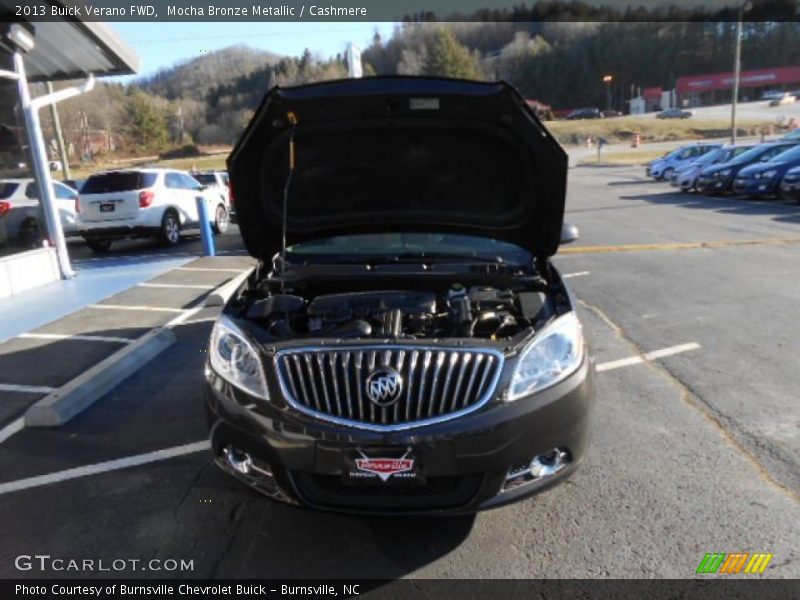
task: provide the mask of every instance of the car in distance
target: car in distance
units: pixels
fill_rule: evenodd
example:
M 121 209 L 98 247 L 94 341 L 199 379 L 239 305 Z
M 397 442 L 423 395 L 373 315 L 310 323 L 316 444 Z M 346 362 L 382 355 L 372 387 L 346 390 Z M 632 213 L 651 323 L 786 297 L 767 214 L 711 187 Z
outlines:
M 711 165 L 705 168 L 697 178 L 697 191 L 710 195 L 719 194 L 732 191 L 733 183 L 739 172 L 749 165 L 768 161 L 779 154 L 793 147 L 797 142 L 788 142 L 779 141 L 760 144 L 742 153 L 725 163 Z
M 733 193 L 753 198 L 768 196 L 775 196 L 780 194 L 779 186 L 789 170 L 800 165 L 800 144 L 792 147 L 765 162 L 760 161 L 745 168 L 740 171 L 734 181 L 733 188 Z
M 520 95 L 507 83 L 408 77 L 379 77 L 325 82 L 270 90 L 228 158 L 243 240 L 259 264 L 233 294 L 212 328 L 205 371 L 204 392 L 213 458 L 224 471 L 269 497 L 318 509 L 360 513 L 434 514 L 467 513 L 510 503 L 564 480 L 586 454 L 594 396 L 594 369 L 571 294 L 550 259 L 561 244 L 577 237 L 576 229 L 563 225 L 568 157 Z
M 781 182 L 780 189 L 782 197 L 789 199 L 800 201 L 800 167 L 796 167 L 788 170 Z
M 773 100 L 777 98 L 781 98 L 783 96 L 784 92 L 780 90 L 768 90 L 763 92 L 761 96 L 761 100 Z
M 185 231 L 200 228 L 197 197 L 203 198 L 214 233 L 224 233 L 227 229 L 229 221 L 227 205 L 218 191 L 209 190 L 186 172 L 157 168 L 107 171 L 91 175 L 80 189 L 78 205 L 78 231 L 91 249 L 98 252 L 107 251 L 115 238 L 157 237 L 164 245 L 171 246 L 177 245 Z
M 726 146 L 718 148 L 707 153 L 675 173 L 673 185 L 677 187 L 683 192 L 687 192 L 696 191 L 697 179 L 702 171 L 708 166 L 727 162 L 742 153 L 753 147 L 752 145 L 737 145 L 735 146 Z
M 0 179 L 0 243 L 25 248 L 34 248 L 41 245 L 46 228 L 43 224 L 39 198 L 39 187 L 32 178 L 22 178 L 18 179 Z M 65 237 L 77 235 L 75 205 L 77 194 L 71 187 L 54 180 L 53 185 L 57 207 Z
M 691 144 L 682 146 L 675 150 L 668 153 L 664 156 L 649 163 L 646 169 L 646 174 L 657 180 L 669 180 L 673 172 L 695 160 L 704 154 L 714 149 L 719 148 L 722 144 Z
M 671 108 L 662 111 L 656 114 L 655 117 L 657 119 L 686 119 L 690 118 L 694 116 L 695 112 L 691 110 L 682 109 L 678 108 Z
M 211 189 L 220 193 L 228 209 L 231 221 L 235 222 L 235 206 L 230 194 L 229 177 L 227 171 L 217 170 L 211 170 L 207 171 L 192 171 L 191 174 L 197 181 Z
M 604 118 L 602 112 L 597 108 L 583 108 L 574 110 L 567 115 L 566 119 L 571 120 L 596 119 Z
M 771 107 L 775 107 L 793 104 L 796 102 L 796 96 L 792 94 L 787 92 L 776 98 L 770 101 L 769 106 Z

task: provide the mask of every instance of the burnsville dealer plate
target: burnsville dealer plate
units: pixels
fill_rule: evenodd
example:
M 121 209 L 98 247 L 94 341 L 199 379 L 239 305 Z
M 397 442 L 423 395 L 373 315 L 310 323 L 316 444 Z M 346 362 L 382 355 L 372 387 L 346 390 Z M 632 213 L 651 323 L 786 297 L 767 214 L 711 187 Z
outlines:
M 343 477 L 346 483 L 361 484 L 389 485 L 404 484 L 419 484 L 424 481 L 419 470 L 418 460 L 414 457 L 410 448 L 356 448 L 344 452 L 344 460 Z

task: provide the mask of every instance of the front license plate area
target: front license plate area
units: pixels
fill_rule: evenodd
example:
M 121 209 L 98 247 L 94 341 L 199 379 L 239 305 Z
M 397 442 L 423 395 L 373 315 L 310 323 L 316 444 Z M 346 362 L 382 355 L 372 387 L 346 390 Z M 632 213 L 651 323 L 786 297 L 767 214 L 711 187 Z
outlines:
M 420 470 L 419 461 L 411 448 L 403 447 L 359 447 L 346 449 L 343 454 L 344 462 L 342 473 L 343 481 L 348 484 L 385 486 L 390 485 L 412 486 L 424 484 L 424 478 Z

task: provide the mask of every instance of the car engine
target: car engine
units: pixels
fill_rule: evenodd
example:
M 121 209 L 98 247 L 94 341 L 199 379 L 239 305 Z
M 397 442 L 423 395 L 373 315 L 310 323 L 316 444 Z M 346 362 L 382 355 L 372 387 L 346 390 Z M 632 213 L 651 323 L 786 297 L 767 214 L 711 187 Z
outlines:
M 439 292 L 404 290 L 382 290 L 318 295 L 311 298 L 290 294 L 276 293 L 252 302 L 247 311 L 247 319 L 259 322 L 272 339 L 278 340 L 302 337 L 364 338 L 393 339 L 462 338 L 507 339 L 541 324 L 553 315 L 554 310 L 546 293 L 542 291 L 523 291 L 481 286 L 467 287 L 454 283 L 449 289 Z

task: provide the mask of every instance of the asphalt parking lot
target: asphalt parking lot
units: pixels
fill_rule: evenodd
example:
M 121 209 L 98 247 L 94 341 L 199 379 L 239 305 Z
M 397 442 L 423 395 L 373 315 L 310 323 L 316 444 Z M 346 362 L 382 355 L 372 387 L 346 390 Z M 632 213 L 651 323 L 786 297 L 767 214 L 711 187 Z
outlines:
M 22 430 L 0 444 L 0 577 L 71 576 L 75 573 L 14 569 L 15 555 L 43 553 L 62 558 L 192 559 L 194 569 L 187 572 L 116 572 L 114 576 L 369 578 L 691 577 L 706 552 L 766 552 L 774 555 L 763 577 L 800 577 L 800 424 L 797 308 L 800 298 L 800 205 L 683 195 L 645 179 L 641 167 L 571 169 L 567 219 L 580 227 L 581 240 L 554 259 L 582 304 L 599 370 L 595 432 L 589 458 L 570 481 L 523 503 L 469 517 L 438 519 L 349 517 L 273 504 L 218 472 L 206 449 L 199 383 L 214 309 L 205 309 L 174 329 L 178 343 L 62 428 Z M 125 257 L 158 251 L 133 245 L 115 250 Z M 233 237 L 228 252 L 238 251 Z

